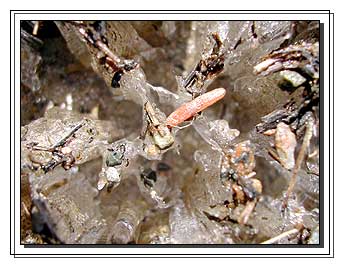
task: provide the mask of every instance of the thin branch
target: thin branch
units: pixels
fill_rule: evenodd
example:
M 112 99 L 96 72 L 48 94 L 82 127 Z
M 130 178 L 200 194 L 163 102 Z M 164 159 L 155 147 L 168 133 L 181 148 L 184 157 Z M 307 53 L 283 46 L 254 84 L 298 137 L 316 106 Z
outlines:
M 288 231 L 284 232 L 281 234 L 277 236 L 263 242 L 260 244 L 272 244 L 276 243 L 282 239 L 289 237 L 295 234 L 297 234 L 301 231 L 299 229 L 295 228 L 293 229 L 292 229 Z

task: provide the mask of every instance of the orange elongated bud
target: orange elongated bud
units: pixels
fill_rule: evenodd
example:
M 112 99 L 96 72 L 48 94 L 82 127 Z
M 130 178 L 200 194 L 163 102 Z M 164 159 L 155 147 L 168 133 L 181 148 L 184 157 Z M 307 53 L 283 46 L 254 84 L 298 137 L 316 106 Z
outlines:
M 173 127 L 178 125 L 183 122 L 192 117 L 199 112 L 207 108 L 223 98 L 226 94 L 226 90 L 223 88 L 217 88 L 198 97 L 189 102 L 185 103 L 178 108 L 167 117 L 166 121 L 166 125 L 169 127 Z

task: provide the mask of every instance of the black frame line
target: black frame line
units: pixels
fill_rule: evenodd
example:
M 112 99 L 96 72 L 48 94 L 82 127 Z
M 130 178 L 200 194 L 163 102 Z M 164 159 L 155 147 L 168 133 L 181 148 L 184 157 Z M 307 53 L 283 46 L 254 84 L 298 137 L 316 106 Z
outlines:
M 56 12 L 61 11 L 66 13 L 67 12 L 101 12 L 105 11 L 106 12 L 110 11 L 119 12 L 133 12 L 137 13 L 141 11 L 143 12 L 146 11 L 155 13 L 159 13 L 159 11 L 166 12 L 178 12 L 176 13 L 185 12 L 237 12 L 241 12 L 245 14 L 247 14 L 253 12 L 258 13 L 258 11 L 269 13 L 273 13 L 274 11 L 280 13 L 281 11 L 286 12 L 284 11 L 291 12 L 315 12 L 313 13 L 318 12 L 330 13 L 330 10 L 325 9 L 307 10 L 309 9 L 303 10 L 299 9 L 273 10 L 224 10 L 217 9 L 205 10 L 175 10 L 177 9 L 171 10 L 149 10 L 145 9 L 137 10 L 99 10 L 101 9 L 95 10 L 43 10 L 33 10 L 26 9 L 22 10 L 10 10 L 12 11 L 19 12 L 23 11 L 23 12 L 27 11 L 46 12 Z
M 9 146 L 10 152 L 10 172 L 11 174 L 12 160 L 12 135 L 12 122 L 11 118 L 12 104 L 12 88 L 10 87 L 10 132 L 10 141 Z M 12 212 L 11 208 L 12 190 L 12 184 L 11 186 L 12 180 L 12 176 L 10 176 L 10 254 L 12 254 L 12 239 L 11 235 L 12 231 Z M 12 14 L 10 11 L 10 85 L 12 81 L 12 36 L 11 28 L 12 30 Z M 15 249 L 14 245 L 13 244 L 13 249 Z
M 242 13 L 187 13 L 189 14 L 183 13 L 146 13 L 148 12 L 140 13 L 115 13 L 111 12 L 103 13 L 94 13 L 90 12 L 92 13 L 73 13 L 77 15 L 80 14 L 80 15 L 84 14 L 87 15 L 91 14 L 96 15 L 101 14 L 99 15 L 104 15 L 109 14 L 107 15 L 115 14 L 119 15 L 120 14 L 126 15 L 133 14 L 133 15 L 138 14 L 151 14 L 149 15 L 156 14 L 179 14 L 188 15 L 199 14 L 207 14 L 212 15 L 210 14 L 219 15 L 227 15 L 244 14 Z M 24 13 L 16 13 L 19 14 L 66 14 L 61 12 L 59 13 L 54 12 L 52 13 L 40 13 L 42 12 L 37 13 L 33 13 L 27 12 L 28 13 L 22 12 Z M 297 13 L 255 13 L 258 14 L 299 14 Z M 328 13 L 324 13 L 320 12 L 321 13 L 302 13 L 305 14 L 326 14 Z M 248 14 L 252 14 L 254 13 L 250 13 Z M 73 14 L 71 13 L 70 13 L 68 14 Z
M 15 137 L 16 133 L 15 124 L 16 118 L 14 109 L 14 113 L 13 130 L 14 134 L 12 138 L 12 87 L 14 96 L 13 109 L 15 106 L 15 89 L 16 91 L 15 64 L 15 47 L 13 47 L 13 64 L 12 61 L 12 44 L 15 45 L 15 30 L 16 14 L 66 14 L 70 15 L 107 14 L 175 14 L 183 15 L 202 14 L 244 14 L 248 15 L 257 14 L 318 14 L 329 15 L 329 38 L 333 37 L 333 47 L 332 52 L 334 57 L 334 14 L 327 10 L 281 10 L 284 11 L 290 11 L 286 13 L 278 11 L 268 10 L 262 13 L 255 11 L 264 11 L 262 10 L 249 10 L 241 12 L 243 10 L 233 10 L 229 13 L 222 10 L 191 10 L 171 10 L 164 12 L 164 10 L 137 10 L 132 12 L 129 10 L 117 10 L 107 13 L 107 10 L 93 10 L 89 11 L 83 10 L 57 10 L 53 11 L 47 10 L 21 10 L 10 10 L 10 79 L 11 83 L 10 96 L 10 169 L 11 172 L 12 162 L 15 162 L 16 151 L 11 149 L 13 138 L 13 145 L 15 148 Z M 207 258 L 230 257 L 258 258 L 261 257 L 283 257 L 287 258 L 306 257 L 310 256 L 320 258 L 334 254 L 334 235 L 333 238 L 333 253 L 331 253 L 331 238 L 329 235 L 329 249 L 328 254 L 270 254 L 266 253 L 262 254 L 251 254 L 247 253 L 243 254 L 223 254 L 219 253 L 213 254 L 155 254 L 140 254 L 136 253 L 126 254 L 92 254 L 88 253 L 82 254 L 78 253 L 74 254 L 15 254 L 15 228 L 14 231 L 14 239 L 10 236 L 10 255 L 20 258 L 37 256 L 40 257 L 77 257 L 82 256 L 94 258 L 98 256 L 102 258 L 113 257 L 130 257 L 134 258 L 147 257 L 170 257 L 174 258 L 181 257 L 198 257 Z M 323 244 L 306 246 L 298 245 L 270 245 L 248 244 L 223 245 L 221 244 L 187 244 L 165 245 L 146 245 L 142 244 L 134 245 L 115 245 L 83 244 L 53 245 L 30 245 L 20 244 L 27 248 L 112 248 L 190 248 L 194 247 L 201 248 L 269 248 L 322 248 L 324 245 L 323 207 L 319 207 L 320 225 L 320 238 Z M 324 68 L 322 67 L 324 52 L 323 48 L 324 41 L 321 30 L 322 25 L 319 20 L 320 40 L 320 45 L 319 49 L 321 66 L 320 67 L 320 117 L 323 117 L 324 97 L 323 98 L 324 78 Z M 324 120 L 320 118 L 320 131 L 319 138 L 321 147 L 320 150 L 320 165 L 323 173 L 324 165 L 323 146 L 324 124 Z M 12 198 L 12 180 L 13 178 L 14 196 L 15 201 L 15 180 L 16 172 L 15 163 L 13 163 L 14 170 L 14 179 L 11 173 L 10 187 L 10 199 Z M 329 213 L 333 215 L 333 232 L 334 230 L 334 184 L 333 186 L 333 212 L 331 212 L 331 207 L 329 203 Z M 12 209 L 10 200 L 10 235 L 12 233 Z M 320 205 L 324 206 L 324 197 L 319 192 Z M 333 97 L 333 142 L 334 144 L 334 95 Z M 323 178 L 321 177 L 319 181 L 321 191 L 323 194 Z M 333 69 L 333 96 L 334 94 L 334 58 L 332 63 Z M 334 183 L 334 146 L 333 148 L 333 185 Z M 14 211 L 13 217 L 15 226 L 15 216 L 16 210 L 14 202 Z M 331 34 L 331 16 L 333 24 L 332 36 Z M 331 53 L 331 45 L 329 41 L 329 56 Z M 329 230 L 331 227 L 331 217 L 329 220 Z M 13 16 L 13 34 L 12 32 L 12 14 Z M 329 69 L 331 69 L 331 60 L 329 60 Z M 329 141 L 331 138 L 331 133 L 329 130 Z M 329 104 L 329 114 L 332 108 Z M 331 125 L 331 120 L 329 115 L 329 124 Z M 329 202 L 330 198 L 330 185 L 329 187 Z M 330 78 L 331 72 L 329 71 L 328 77 Z M 14 242 L 13 247 L 13 254 L 12 251 L 12 242 Z M 329 148 L 329 156 L 332 152 Z M 12 74 L 12 65 L 14 71 Z M 11 80 L 13 74 L 13 83 Z M 13 35 L 13 43 L 12 42 L 12 33 Z M 48 13 L 41 13 L 46 11 Z M 12 160 L 12 153 L 14 159 Z M 165 13 L 157 12 L 162 11 Z M 286 255 L 292 255 L 291 257 Z M 145 11 L 149 12 L 143 13 Z
M 333 30 L 333 43 L 332 41 L 333 47 L 333 65 L 332 63 L 333 69 L 333 79 L 332 77 L 333 85 L 332 83 L 333 87 L 333 258 L 334 256 L 334 228 L 334 192 L 334 174 L 335 176 L 334 169 L 334 123 L 334 89 L 335 85 L 334 70 L 334 53 L 335 51 L 334 46 L 335 42 L 334 37 L 335 32 L 334 27 L 335 23 L 334 22 L 334 13 L 330 13 L 332 14 Z
M 183 248 L 190 248 L 198 246 L 202 248 L 238 248 L 242 247 L 255 248 L 266 248 L 270 247 L 275 248 L 289 248 L 292 246 L 289 244 L 285 244 L 275 245 L 266 246 L 258 244 L 234 244 L 230 245 L 220 244 L 164 244 L 160 245 L 140 244 L 133 245 L 111 244 L 68 244 L 66 246 L 71 246 L 75 248 L 85 248 L 83 247 L 90 248 L 137 248 L 141 247 L 148 248 L 175 248 L 179 246 Z M 19 245 L 24 245 L 25 248 L 65 248 L 66 245 L 58 245 L 48 244 L 44 245 L 28 244 L 21 244 Z M 324 243 L 321 243 L 317 245 L 295 245 L 294 248 L 322 248 Z M 319 32 L 321 24 L 320 20 L 314 20 L 319 22 Z M 271 21 L 269 20 L 253 20 L 256 21 Z M 231 21 L 243 21 L 241 20 L 228 20 Z M 206 21 L 217 21 L 215 20 L 203 20 Z M 276 20 L 279 21 L 288 21 L 286 20 Z M 57 20 L 60 21 L 68 21 L 66 20 Z M 45 21 L 52 21 L 50 20 L 42 20 Z M 20 74 L 20 81 L 21 79 L 21 72 Z M 300 21 L 306 21 L 305 19 Z M 21 186 L 21 180 L 20 182 L 20 188 Z M 20 198 L 21 200 L 21 193 Z M 21 41 L 20 44 L 21 47 Z M 21 222 L 20 225 L 21 228 Z

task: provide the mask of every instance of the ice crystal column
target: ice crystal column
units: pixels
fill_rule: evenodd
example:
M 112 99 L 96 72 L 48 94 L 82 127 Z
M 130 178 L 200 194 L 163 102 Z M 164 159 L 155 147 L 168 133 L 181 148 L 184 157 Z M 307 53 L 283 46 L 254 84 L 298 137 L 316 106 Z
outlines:
M 142 201 L 127 201 L 122 204 L 116 220 L 113 225 L 112 232 L 109 236 L 108 241 L 115 243 L 122 244 L 126 244 L 132 241 L 136 238 L 138 227 L 140 223 L 143 219 L 145 214 L 146 208 Z

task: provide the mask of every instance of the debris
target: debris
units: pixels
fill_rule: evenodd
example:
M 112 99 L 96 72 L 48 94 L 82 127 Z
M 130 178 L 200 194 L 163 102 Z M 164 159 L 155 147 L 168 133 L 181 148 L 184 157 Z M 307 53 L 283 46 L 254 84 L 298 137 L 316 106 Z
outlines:
M 34 24 L 33 32 L 32 33 L 33 35 L 37 35 L 38 33 L 40 22 L 38 21 L 37 20 Z
M 274 135 L 276 133 L 276 129 L 270 129 L 268 130 L 263 132 L 264 135 L 269 136 Z
M 107 184 L 108 189 L 111 189 L 116 187 L 120 184 L 121 178 L 120 179 L 120 174 L 116 168 L 112 167 L 107 167 L 109 168 L 102 168 L 102 170 L 99 175 L 99 179 L 97 185 L 98 190 L 102 190 Z
M 309 147 L 310 141 L 312 137 L 313 131 L 314 121 L 312 117 L 309 117 L 311 118 L 307 120 L 306 125 L 305 133 L 302 144 L 297 157 L 295 166 L 294 166 L 289 184 L 285 197 L 285 199 L 283 203 L 283 208 L 286 208 L 288 203 L 289 198 L 291 195 L 296 184 L 298 171 L 300 170 L 301 165 L 306 153 L 307 148 Z
M 298 87 L 303 84 L 306 80 L 306 78 L 305 78 L 298 73 L 294 71 L 286 70 L 282 71 L 281 70 L 280 74 L 282 77 L 294 87 Z
M 300 232 L 297 228 L 293 228 L 295 229 L 292 229 L 288 231 L 284 232 L 281 234 L 275 237 L 265 241 L 260 244 L 273 244 L 277 243 L 281 240 L 288 237 L 298 234 Z
M 190 102 L 184 104 L 177 109 L 168 116 L 166 121 L 166 125 L 170 127 L 174 127 L 187 120 L 215 103 L 220 100 L 225 96 L 226 92 L 227 91 L 223 88 L 220 88 L 213 90 L 202 95 L 194 99 Z
M 250 215 L 255 207 L 256 203 L 256 201 L 248 201 L 245 208 L 241 214 L 238 219 L 238 223 L 242 225 L 245 225 L 247 223 L 250 216 Z
M 148 119 L 148 129 L 150 134 L 152 135 L 154 142 L 161 150 L 170 147 L 174 142 L 174 138 L 165 123 L 161 123 L 158 118 L 155 111 L 150 102 L 145 103 L 145 109 Z
M 295 163 L 295 159 L 294 155 L 295 149 L 297 144 L 295 135 L 290 129 L 289 125 L 285 125 L 287 124 L 281 122 L 277 125 L 275 137 L 275 146 L 280 160 L 279 160 L 285 168 L 290 170 L 294 167 Z

